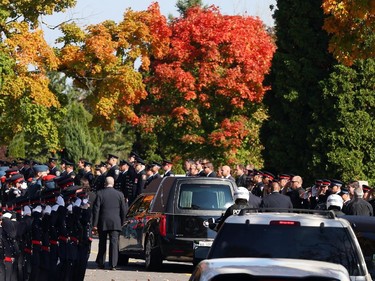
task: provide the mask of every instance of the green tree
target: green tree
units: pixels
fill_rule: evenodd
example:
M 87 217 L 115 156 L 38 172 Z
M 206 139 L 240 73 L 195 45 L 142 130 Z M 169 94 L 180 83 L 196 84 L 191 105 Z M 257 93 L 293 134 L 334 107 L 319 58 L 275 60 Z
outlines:
M 346 67 L 342 65 L 336 66 L 330 77 L 321 83 L 323 90 L 323 96 L 319 107 L 314 114 L 318 124 L 313 134 L 317 136 L 313 141 L 314 151 L 324 151 L 324 153 L 315 153 L 313 159 L 313 171 L 316 173 L 325 173 L 337 178 L 341 178 L 345 181 L 354 180 L 368 180 L 373 183 L 375 182 L 375 152 L 373 144 L 375 143 L 375 100 L 374 92 L 375 84 L 375 59 L 369 59 L 365 61 L 358 61 L 351 67 Z
M 177 10 L 180 14 L 181 15 L 185 15 L 187 10 L 192 7 L 197 7 L 195 6 L 202 7 L 203 7 L 203 1 L 201 0 L 178 0 L 176 4 Z
M 100 149 L 103 138 L 102 132 L 97 128 L 93 128 L 89 126 L 93 116 L 83 107 L 82 103 L 73 100 L 67 107 L 67 113 L 64 119 L 61 127 L 62 143 L 64 150 L 63 156 L 70 160 L 77 162 L 79 158 L 83 157 L 88 160 L 95 162 L 101 158 L 101 153 Z
M 300 174 L 310 179 L 315 176 L 311 174 L 312 166 L 312 158 L 315 153 L 324 154 L 324 150 L 314 152 L 313 142 L 316 136 L 312 133 L 315 121 L 314 112 L 321 106 L 322 92 L 319 82 L 327 78 L 331 71 L 334 60 L 328 52 L 328 34 L 322 30 L 324 16 L 321 6 L 321 1 L 291 0 L 279 0 L 277 4 L 277 10 L 274 12 L 277 50 L 272 61 L 271 73 L 267 79 L 273 89 L 266 93 L 264 102 L 268 107 L 269 119 L 263 126 L 261 136 L 262 142 L 265 146 L 264 157 L 266 166 L 280 172 L 291 172 Z
M 132 146 L 135 141 L 135 132 L 134 127 L 126 123 L 121 124 L 116 122 L 113 130 L 107 131 L 104 132 L 103 140 L 102 144 L 100 148 L 101 154 L 101 159 L 105 159 L 108 153 L 115 154 L 121 159 L 128 159 L 128 154 L 132 150 Z

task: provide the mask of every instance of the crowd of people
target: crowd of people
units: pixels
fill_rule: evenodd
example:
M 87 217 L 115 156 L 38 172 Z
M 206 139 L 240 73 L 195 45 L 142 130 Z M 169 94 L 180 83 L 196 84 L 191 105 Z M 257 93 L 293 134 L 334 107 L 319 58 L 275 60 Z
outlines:
M 0 233 L 0 257 L 4 258 L 0 266 L 0 280 L 83 280 L 90 251 L 93 231 L 99 233 L 99 253 L 96 261 L 99 268 L 104 268 L 107 234 L 113 243 L 110 247 L 110 268 L 115 270 L 117 263 L 118 234 L 121 230 L 126 209 L 143 190 L 154 180 L 162 177 L 173 176 L 173 163 L 168 160 L 146 163 L 137 153 L 131 152 L 126 160 L 121 160 L 115 155 L 109 154 L 106 160 L 94 165 L 85 159 L 79 159 L 77 164 L 64 159 L 60 160 L 52 157 L 44 164 L 22 158 L 12 162 L 0 161 L 0 198 L 2 210 Z M 275 175 L 267 171 L 256 170 L 252 166 L 236 165 L 234 169 L 227 165 L 222 165 L 217 170 L 209 159 L 189 160 L 184 162 L 185 176 L 198 177 L 213 177 L 226 178 L 236 182 L 238 189 L 235 195 L 235 204 L 227 210 L 226 216 L 234 214 L 243 207 L 285 209 L 312 209 L 323 210 L 328 209 L 340 214 L 372 216 L 375 199 L 371 188 L 355 180 L 345 184 L 339 180 L 318 179 L 313 186 L 303 188 L 303 178 L 298 175 L 281 174 Z M 109 204 L 109 209 L 117 208 L 118 216 L 112 216 L 112 211 L 105 210 Z M 103 218 L 103 212 L 107 214 L 107 219 Z M 108 201 L 106 206 L 99 202 Z

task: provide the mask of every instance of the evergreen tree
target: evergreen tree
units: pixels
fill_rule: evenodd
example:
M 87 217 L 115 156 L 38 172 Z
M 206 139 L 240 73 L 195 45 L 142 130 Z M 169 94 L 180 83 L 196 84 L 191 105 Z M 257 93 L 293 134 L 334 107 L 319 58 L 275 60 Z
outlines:
M 318 122 L 313 134 L 317 136 L 313 141 L 313 145 L 315 153 L 313 159 L 313 173 L 328 174 L 336 178 L 340 178 L 345 181 L 354 180 L 368 180 L 373 183 L 375 182 L 375 152 L 374 148 L 375 138 L 375 98 L 374 94 L 375 84 L 375 59 L 370 59 L 366 61 L 357 61 L 352 68 L 341 65 L 336 66 L 330 77 L 321 83 L 323 90 L 323 96 L 320 105 L 314 116 Z M 325 153 L 317 153 L 321 151 Z
M 77 162 L 79 158 L 83 157 L 83 158 L 94 162 L 101 159 L 101 154 L 100 147 L 103 139 L 101 131 L 97 128 L 93 128 L 89 126 L 93 116 L 84 108 L 82 104 L 76 101 L 72 101 L 67 107 L 67 114 L 62 126 L 61 131 L 63 138 L 64 155 L 63 156 L 72 161 Z
M 127 159 L 129 154 L 132 149 L 132 146 L 135 140 L 134 128 L 126 123 L 123 124 L 115 123 L 113 130 L 104 132 L 103 140 L 102 144 L 100 148 L 101 154 L 100 153 L 101 159 L 105 159 L 109 153 L 116 155 L 121 159 Z
M 176 4 L 176 5 L 178 11 L 181 15 L 185 15 L 186 11 L 190 8 L 196 6 L 202 7 L 203 5 L 203 4 L 202 0 L 178 0 Z
M 262 141 L 265 145 L 264 157 L 266 166 L 281 172 L 291 172 L 300 174 L 306 178 L 314 175 L 310 174 L 312 162 L 314 136 L 311 131 L 314 126 L 314 112 L 321 106 L 322 92 L 319 82 L 328 77 L 334 61 L 327 50 L 328 42 L 328 35 L 322 30 L 323 20 L 323 12 L 321 8 L 321 1 L 305 0 L 279 0 L 274 16 L 276 26 L 277 50 L 273 59 L 271 71 L 268 81 L 273 89 L 265 95 L 264 101 L 269 109 L 269 118 L 263 127 L 261 135 Z

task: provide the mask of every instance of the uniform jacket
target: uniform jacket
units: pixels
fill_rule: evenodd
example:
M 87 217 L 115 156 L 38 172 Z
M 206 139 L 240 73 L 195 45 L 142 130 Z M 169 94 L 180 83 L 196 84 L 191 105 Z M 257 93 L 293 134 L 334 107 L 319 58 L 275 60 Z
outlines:
M 118 178 L 120 173 L 119 168 L 117 165 L 112 166 L 110 169 L 109 169 L 107 173 L 107 177 L 113 177 L 116 182 Z
M 170 176 L 174 176 L 174 173 L 170 170 L 166 172 L 163 176 L 164 177 Z

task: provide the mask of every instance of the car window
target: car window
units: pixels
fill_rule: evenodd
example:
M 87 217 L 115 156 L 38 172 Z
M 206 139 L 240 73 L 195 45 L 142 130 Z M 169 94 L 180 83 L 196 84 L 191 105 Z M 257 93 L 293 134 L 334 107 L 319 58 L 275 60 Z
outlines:
M 341 264 L 347 269 L 350 275 L 359 275 L 363 274 L 360 264 L 358 254 L 346 228 L 326 227 L 290 226 L 272 225 L 231 224 L 226 222 L 216 237 L 215 241 L 209 253 L 209 258 L 240 257 L 281 258 L 288 258 L 314 260 L 323 261 Z
M 217 184 L 213 185 L 207 184 L 181 184 L 180 189 L 179 198 L 179 202 L 178 207 L 181 209 L 208 210 L 225 210 L 233 201 L 231 190 L 231 186 L 223 184 L 221 185 Z
M 153 199 L 155 195 L 153 194 L 148 194 L 138 198 L 130 207 L 127 214 L 128 217 L 131 217 L 135 215 L 143 212 L 148 211 L 148 210 Z
M 155 195 L 154 194 L 150 194 L 143 197 L 143 199 L 139 205 L 137 211 L 137 213 L 141 213 L 146 212 L 148 211 L 151 203 Z

